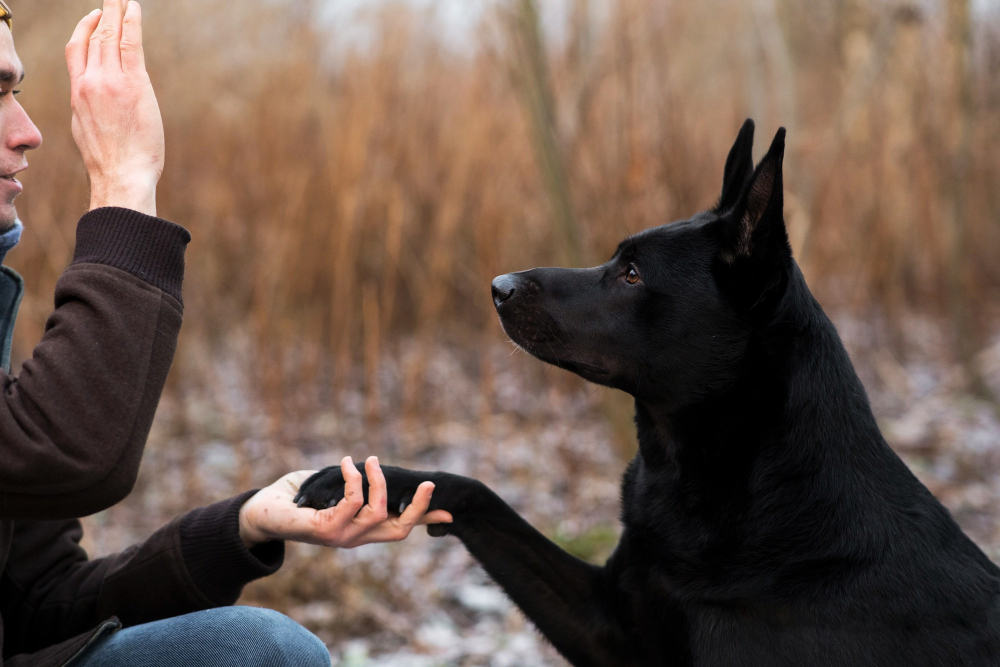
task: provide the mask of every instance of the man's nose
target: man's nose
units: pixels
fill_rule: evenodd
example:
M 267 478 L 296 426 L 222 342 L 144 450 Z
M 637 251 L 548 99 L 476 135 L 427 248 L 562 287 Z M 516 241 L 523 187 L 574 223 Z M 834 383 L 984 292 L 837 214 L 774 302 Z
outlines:
M 21 105 L 15 102 L 8 115 L 1 122 L 8 127 L 0 127 L 0 131 L 5 131 L 5 145 L 9 150 L 22 151 L 37 149 L 42 143 L 43 139 L 41 133 L 31 120 Z

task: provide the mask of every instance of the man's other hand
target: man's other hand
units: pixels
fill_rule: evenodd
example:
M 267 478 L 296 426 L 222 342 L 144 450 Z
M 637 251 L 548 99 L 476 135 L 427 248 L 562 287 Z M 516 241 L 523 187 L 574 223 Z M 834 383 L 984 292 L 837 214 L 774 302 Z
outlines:
M 452 522 L 451 514 L 443 510 L 427 512 L 434 487 L 432 482 L 424 482 L 418 487 L 412 502 L 400 516 L 389 516 L 387 509 L 387 493 L 386 482 L 377 458 L 373 456 L 366 460 L 365 468 L 369 484 L 369 504 L 363 505 L 362 477 L 349 456 L 342 459 L 341 466 L 346 483 L 345 496 L 337 505 L 324 510 L 297 507 L 294 500 L 301 484 L 317 471 L 298 471 L 286 475 L 273 484 L 259 491 L 242 506 L 239 516 L 239 530 L 242 541 L 249 547 L 271 540 L 290 540 L 326 546 L 348 548 L 376 542 L 398 541 L 406 538 L 415 525 Z
M 133 0 L 123 6 L 124 0 L 104 0 L 103 11 L 95 10 L 81 20 L 65 50 L 71 83 L 72 129 L 74 138 L 81 152 L 91 182 L 91 210 L 104 206 L 121 206 L 152 215 L 156 214 L 155 189 L 163 169 L 165 149 L 163 127 L 158 104 L 144 64 L 140 5 Z

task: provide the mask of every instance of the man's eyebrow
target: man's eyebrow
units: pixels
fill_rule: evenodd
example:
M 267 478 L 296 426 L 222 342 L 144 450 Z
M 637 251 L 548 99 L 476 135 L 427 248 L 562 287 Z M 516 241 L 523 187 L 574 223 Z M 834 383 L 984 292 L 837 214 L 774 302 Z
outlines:
M 19 77 L 17 72 L 12 69 L 2 68 L 0 71 L 0 82 L 9 83 L 15 82 L 18 84 L 22 82 L 25 76 L 24 71 L 21 71 Z

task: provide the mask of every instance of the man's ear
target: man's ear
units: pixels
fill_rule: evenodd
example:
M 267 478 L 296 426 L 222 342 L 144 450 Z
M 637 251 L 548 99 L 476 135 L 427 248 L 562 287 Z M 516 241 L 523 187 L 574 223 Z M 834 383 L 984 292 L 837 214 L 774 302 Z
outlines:
M 729 211 L 736 204 L 745 184 L 753 172 L 753 162 L 752 155 L 754 128 L 754 122 L 749 117 L 743 124 L 726 160 L 721 196 L 715 210 L 721 212 Z
M 785 129 L 780 127 L 767 153 L 762 159 L 745 185 L 732 209 L 723 214 L 723 234 L 720 257 L 727 264 L 732 265 L 741 260 L 765 260 L 771 262 L 791 256 L 783 216 L 783 190 L 782 167 L 785 139 Z

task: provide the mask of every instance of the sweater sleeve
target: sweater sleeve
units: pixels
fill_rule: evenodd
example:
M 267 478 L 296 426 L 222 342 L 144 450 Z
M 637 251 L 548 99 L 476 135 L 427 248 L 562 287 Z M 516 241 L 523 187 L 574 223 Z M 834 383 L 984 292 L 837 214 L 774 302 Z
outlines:
M 104 208 L 87 213 L 78 224 L 75 259 L 57 282 L 54 311 L 47 320 L 44 335 L 16 377 L 0 371 L 0 491 L 0 519 L 57 519 L 85 516 L 115 504 L 129 493 L 135 481 L 142 451 L 174 353 L 182 316 L 181 289 L 184 249 L 191 236 L 174 223 L 126 209 Z
M 9 561 L 0 579 L 0 612 L 5 620 L 5 653 L 31 653 L 89 630 L 110 616 L 117 616 L 127 627 L 235 602 L 246 583 L 276 571 L 283 562 L 284 542 L 268 542 L 248 551 L 238 536 L 238 511 L 253 490 L 226 501 L 199 508 L 172 521 L 141 543 L 112 556 L 91 560 L 79 545 L 82 530 L 77 520 L 16 522 Z
M 216 606 L 233 605 L 248 582 L 274 573 L 283 563 L 285 546 L 283 541 L 269 541 L 248 549 L 239 536 L 239 513 L 242 506 L 257 490 L 252 490 L 231 499 L 189 512 L 180 522 L 181 547 L 185 566 L 195 586 Z

